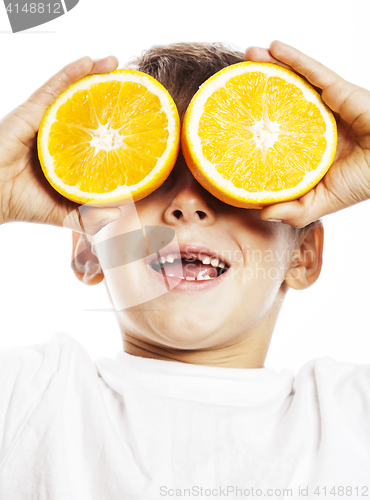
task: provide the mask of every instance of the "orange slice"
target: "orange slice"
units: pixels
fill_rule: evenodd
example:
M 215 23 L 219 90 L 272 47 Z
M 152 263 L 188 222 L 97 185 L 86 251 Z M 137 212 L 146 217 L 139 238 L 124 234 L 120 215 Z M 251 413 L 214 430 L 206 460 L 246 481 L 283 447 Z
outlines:
M 61 195 L 77 203 L 95 206 L 111 206 L 128 203 L 142 199 L 161 185 L 168 176 L 176 161 L 179 148 L 180 124 L 177 108 L 167 90 L 153 78 L 141 72 L 128 70 L 117 70 L 110 73 L 91 75 L 76 82 L 67 89 L 46 112 L 38 132 L 38 149 L 41 166 L 48 181 Z
M 214 75 L 203 84 L 191 101 L 184 118 L 181 140 L 184 156 L 191 171 L 200 184 L 223 202 L 242 208 L 258 208 L 281 201 L 297 199 L 317 184 L 332 164 L 335 155 L 337 142 L 337 129 L 334 116 L 314 88 L 292 71 L 270 63 L 243 62 L 225 68 Z

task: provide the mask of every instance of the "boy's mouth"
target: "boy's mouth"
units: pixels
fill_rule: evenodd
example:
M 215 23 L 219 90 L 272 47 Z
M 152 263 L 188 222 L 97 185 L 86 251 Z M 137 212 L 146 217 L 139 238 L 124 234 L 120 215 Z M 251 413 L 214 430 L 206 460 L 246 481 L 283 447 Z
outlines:
M 195 280 L 197 281 L 215 279 L 227 272 L 229 268 L 228 264 L 219 260 L 218 258 L 207 255 L 194 254 L 187 252 L 182 252 L 179 254 L 170 253 L 155 259 L 150 263 L 152 269 L 159 273 L 165 273 L 165 275 L 180 278 L 189 281 Z

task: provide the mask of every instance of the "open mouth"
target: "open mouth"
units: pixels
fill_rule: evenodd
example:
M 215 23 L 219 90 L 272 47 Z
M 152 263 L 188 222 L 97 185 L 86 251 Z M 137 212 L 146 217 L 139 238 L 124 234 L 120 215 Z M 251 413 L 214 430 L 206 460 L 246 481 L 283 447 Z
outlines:
M 196 281 L 216 279 L 227 272 L 230 266 L 225 262 L 219 260 L 218 258 L 209 256 L 190 255 L 181 253 L 180 255 L 169 254 L 155 259 L 150 263 L 151 268 L 159 273 L 165 273 L 166 276 L 171 276 L 183 279 L 189 281 Z

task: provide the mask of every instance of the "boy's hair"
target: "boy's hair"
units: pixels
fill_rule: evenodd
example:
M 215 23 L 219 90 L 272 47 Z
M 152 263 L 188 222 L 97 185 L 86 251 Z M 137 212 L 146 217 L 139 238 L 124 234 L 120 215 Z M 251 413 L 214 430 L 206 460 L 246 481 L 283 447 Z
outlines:
M 149 74 L 162 84 L 169 91 L 177 106 L 182 116 L 201 84 L 215 73 L 228 66 L 245 61 L 243 53 L 220 43 L 175 43 L 170 45 L 158 46 L 153 46 L 132 62 L 133 66 L 139 71 Z
M 215 73 L 228 66 L 245 61 L 244 55 L 241 51 L 222 43 L 176 43 L 167 45 L 156 45 L 143 52 L 141 56 L 134 59 L 130 62 L 129 67 L 150 75 L 162 84 L 168 91 L 174 100 L 182 118 L 192 98 L 203 83 Z M 297 237 L 309 228 L 319 223 L 319 221 L 315 221 L 303 228 L 293 228 Z

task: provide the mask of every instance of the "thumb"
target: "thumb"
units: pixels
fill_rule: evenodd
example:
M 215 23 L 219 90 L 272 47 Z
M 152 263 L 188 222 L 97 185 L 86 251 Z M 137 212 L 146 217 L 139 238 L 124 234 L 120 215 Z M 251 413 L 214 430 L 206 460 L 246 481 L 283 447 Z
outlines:
M 42 86 L 34 92 L 20 108 L 21 117 L 31 126 L 35 134 L 38 130 L 47 108 L 53 104 L 62 92 L 63 92 L 73 83 L 79 79 L 89 74 L 93 67 L 94 63 L 90 57 L 85 56 L 67 65 L 52 77 Z
M 117 221 L 122 215 L 122 210 L 118 207 L 99 208 L 86 205 L 80 205 L 70 202 L 63 211 L 60 211 L 60 215 L 56 215 L 57 220 L 49 220 L 49 223 L 55 225 L 68 228 L 80 233 L 84 233 L 88 235 L 94 235 L 103 227 L 111 222 Z
M 266 221 L 277 221 L 285 223 L 297 228 L 301 228 L 307 225 L 323 216 L 332 212 L 324 209 L 324 207 L 320 200 L 316 188 L 314 188 L 297 200 L 278 203 L 263 208 L 260 213 L 261 218 Z

